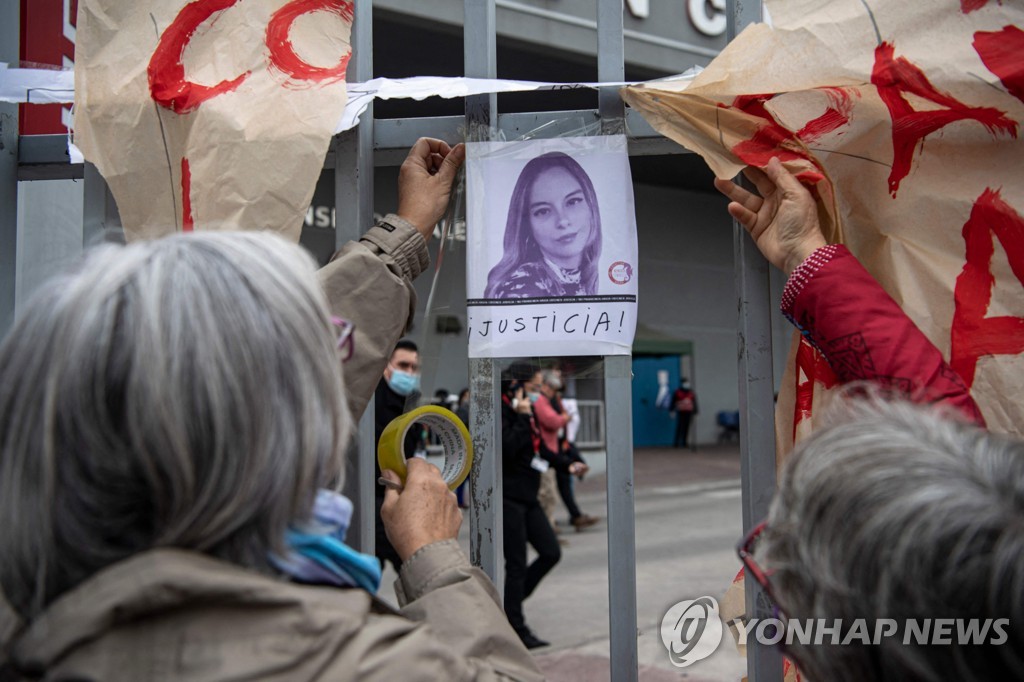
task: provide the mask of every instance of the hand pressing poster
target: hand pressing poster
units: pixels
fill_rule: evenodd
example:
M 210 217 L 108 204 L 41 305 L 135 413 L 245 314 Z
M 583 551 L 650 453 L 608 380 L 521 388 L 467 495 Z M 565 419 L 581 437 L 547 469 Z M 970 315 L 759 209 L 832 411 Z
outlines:
M 467 159 L 468 210 L 467 221 L 468 256 L 467 271 L 469 357 L 507 357 L 630 354 L 636 325 L 637 285 L 637 240 L 631 176 L 624 135 L 520 141 L 469 143 Z

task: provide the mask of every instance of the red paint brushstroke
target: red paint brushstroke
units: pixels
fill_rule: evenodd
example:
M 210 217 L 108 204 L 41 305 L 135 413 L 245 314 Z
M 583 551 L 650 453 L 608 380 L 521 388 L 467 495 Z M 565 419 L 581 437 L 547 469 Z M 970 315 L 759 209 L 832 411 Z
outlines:
M 965 14 L 978 10 L 988 4 L 989 0 L 960 0 L 961 12 Z M 1002 0 L 998 0 L 998 4 L 1002 6 Z
M 822 115 L 807 122 L 801 130 L 795 133 L 782 126 L 767 109 L 766 102 L 775 95 L 741 95 L 733 101 L 733 107 L 764 120 L 751 139 L 739 143 L 730 150 L 741 160 L 749 165 L 763 167 L 774 157 L 787 161 L 802 160 L 817 165 L 815 161 L 801 149 L 800 142 L 809 143 L 848 124 L 852 107 L 850 94 L 842 88 L 822 88 L 832 103 Z M 821 172 L 806 170 L 796 175 L 800 180 L 812 187 L 825 177 Z
M 759 125 L 753 137 L 734 145 L 731 150 L 735 156 L 748 165 L 764 168 L 774 156 L 782 162 L 800 160 L 814 162 L 799 148 L 794 134 L 777 122 L 765 106 L 766 101 L 775 95 L 746 95 L 737 97 L 732 106 L 746 113 L 763 119 L 764 123 Z M 811 171 L 803 171 L 796 177 L 811 186 L 824 178 L 823 174 Z
M 795 372 L 796 380 L 793 431 L 793 437 L 795 441 L 798 425 L 806 419 L 810 419 L 812 415 L 814 388 L 815 382 L 821 383 L 826 389 L 836 386 L 840 381 L 824 357 L 806 338 L 801 336 L 796 358 Z
M 270 63 L 286 75 L 298 80 L 318 82 L 344 80 L 350 56 L 350 51 L 343 55 L 338 64 L 332 67 L 319 67 L 308 64 L 295 52 L 290 36 L 291 27 L 300 15 L 316 11 L 327 11 L 340 17 L 350 24 L 354 15 L 352 2 L 344 0 L 294 0 L 275 12 L 268 24 L 266 34 L 266 43 L 270 51 Z
M 991 261 L 994 254 L 994 236 L 1002 244 L 1014 275 L 1024 286 L 1024 218 L 1002 199 L 998 190 L 986 189 L 975 203 L 970 216 L 963 228 L 963 235 L 966 245 L 966 263 L 956 282 L 954 294 L 955 307 L 951 333 L 950 365 L 970 388 L 973 384 L 978 360 L 983 356 L 1000 355 L 1015 355 L 1024 353 L 1024 318 L 1011 316 L 986 317 L 996 282 L 991 272 Z
M 806 143 L 814 142 L 825 135 L 849 124 L 853 105 L 850 92 L 842 88 L 829 87 L 821 89 L 832 103 L 822 115 L 808 122 L 795 135 Z
M 1024 102 L 1024 32 L 1016 26 L 1007 25 L 1001 31 L 991 32 L 975 32 L 973 46 L 987 68 L 998 77 L 1010 93 L 1020 100 Z
M 183 210 L 182 229 L 185 232 L 191 232 L 194 228 L 194 221 L 192 212 L 191 197 L 191 174 L 189 162 L 187 158 L 182 158 L 181 167 L 182 203 Z
M 894 156 L 888 183 L 891 195 L 895 197 L 901 181 L 909 174 L 914 151 L 924 137 L 956 121 L 973 120 L 983 124 L 993 136 L 1003 132 L 1016 139 L 1018 124 L 993 107 L 970 107 L 934 87 L 920 69 L 903 57 L 894 58 L 894 45 L 884 42 L 876 48 L 871 81 L 877 88 L 879 95 L 889 110 L 892 119 Z M 904 93 L 909 93 L 944 107 L 940 110 L 917 111 L 904 97 Z
M 182 8 L 176 18 L 162 35 L 148 65 L 148 74 L 151 97 L 158 104 L 179 114 L 189 113 L 211 98 L 234 90 L 246 80 L 251 72 L 247 72 L 233 79 L 223 81 L 213 86 L 203 86 L 186 80 L 183 58 L 184 52 L 199 26 L 216 13 L 232 7 L 239 0 L 197 0 Z

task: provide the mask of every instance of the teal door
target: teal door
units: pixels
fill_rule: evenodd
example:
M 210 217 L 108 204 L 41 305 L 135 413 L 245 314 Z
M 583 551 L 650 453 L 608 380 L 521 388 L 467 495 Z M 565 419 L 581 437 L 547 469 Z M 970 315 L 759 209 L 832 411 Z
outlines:
M 657 407 L 656 403 L 659 393 L 659 371 L 667 373 L 667 389 L 670 395 L 680 383 L 680 355 L 666 355 L 664 356 L 634 356 L 632 362 L 633 377 L 632 385 L 633 433 L 634 447 L 670 447 L 673 441 L 675 426 L 675 422 L 669 410 Z

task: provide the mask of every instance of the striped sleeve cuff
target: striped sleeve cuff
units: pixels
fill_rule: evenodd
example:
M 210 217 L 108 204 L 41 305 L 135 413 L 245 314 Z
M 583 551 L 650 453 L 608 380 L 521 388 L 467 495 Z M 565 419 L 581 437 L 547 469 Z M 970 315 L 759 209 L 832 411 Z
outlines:
M 817 249 L 802 262 L 790 275 L 784 287 L 780 308 L 783 314 L 788 318 L 793 319 L 792 309 L 796 299 L 816 273 L 846 248 L 836 244 L 831 244 Z

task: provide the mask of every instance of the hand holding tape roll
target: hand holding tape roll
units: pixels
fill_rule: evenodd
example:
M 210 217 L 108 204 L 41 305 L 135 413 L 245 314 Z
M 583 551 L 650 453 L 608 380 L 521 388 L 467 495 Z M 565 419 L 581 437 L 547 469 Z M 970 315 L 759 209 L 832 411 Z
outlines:
M 404 483 L 407 473 L 404 443 L 407 432 L 417 422 L 426 424 L 438 438 L 443 448 L 445 459 L 441 474 L 450 490 L 455 490 L 468 476 L 472 465 L 473 455 L 472 443 L 467 428 L 457 416 L 448 409 L 434 405 L 427 405 L 408 412 L 391 421 L 383 431 L 378 446 L 378 460 L 381 470 L 389 469 L 397 473 Z

